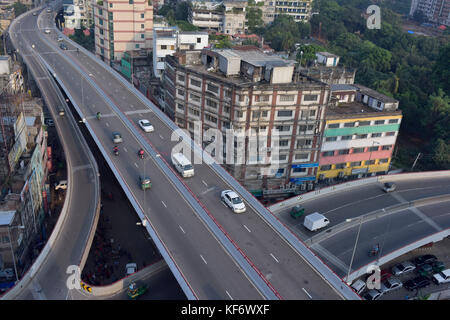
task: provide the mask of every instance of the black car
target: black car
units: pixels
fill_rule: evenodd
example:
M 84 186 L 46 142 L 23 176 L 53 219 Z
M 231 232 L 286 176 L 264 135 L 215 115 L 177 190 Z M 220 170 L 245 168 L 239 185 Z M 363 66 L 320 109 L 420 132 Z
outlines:
M 431 283 L 429 279 L 427 277 L 423 276 L 419 276 L 415 278 L 407 281 L 406 281 L 403 286 L 404 287 L 408 290 L 411 291 L 417 289 L 423 288 L 427 286 Z
M 68 50 L 67 46 L 63 43 L 61 43 L 60 46 L 61 49 L 64 50 Z
M 416 266 L 418 268 L 426 264 L 430 264 L 431 265 L 435 262 L 437 261 L 437 257 L 433 255 L 429 254 L 415 258 L 414 261 L 414 263 Z

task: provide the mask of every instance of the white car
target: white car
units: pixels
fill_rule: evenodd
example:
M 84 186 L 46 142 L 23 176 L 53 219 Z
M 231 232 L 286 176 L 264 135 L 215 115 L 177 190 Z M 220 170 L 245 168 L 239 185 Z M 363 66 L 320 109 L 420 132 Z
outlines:
M 126 276 L 128 276 L 136 272 L 137 272 L 137 264 L 135 263 L 128 263 L 126 266 Z
M 392 268 L 392 274 L 396 276 L 400 276 L 407 273 L 411 272 L 416 269 L 415 265 L 413 264 L 409 261 L 405 261 L 401 263 L 396 265 Z
M 154 131 L 154 127 L 153 126 L 148 120 L 144 119 L 140 120 L 138 121 L 140 122 L 138 122 L 141 128 L 146 132 L 152 132 Z
M 394 290 L 399 289 L 403 286 L 402 282 L 399 279 L 392 277 L 390 278 L 381 284 L 380 288 L 380 292 L 383 294 L 390 292 Z
M 50 29 L 46 29 L 45 28 L 44 33 L 49 34 L 51 33 L 51 30 Z
M 435 274 L 432 276 L 432 280 L 435 284 L 439 285 L 440 284 L 450 283 L 450 269 L 445 269 L 447 270 L 444 270 L 439 273 Z
M 246 211 L 246 208 L 244 203 L 238 195 L 238 194 L 231 190 L 226 190 L 222 191 L 221 196 L 222 201 L 224 201 L 226 205 L 232 209 L 234 213 L 242 213 Z

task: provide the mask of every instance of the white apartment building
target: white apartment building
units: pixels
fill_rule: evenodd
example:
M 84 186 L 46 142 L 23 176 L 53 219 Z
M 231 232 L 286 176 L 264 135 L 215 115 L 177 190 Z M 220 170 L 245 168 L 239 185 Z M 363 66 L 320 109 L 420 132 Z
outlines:
M 277 1 L 269 1 L 269 6 L 275 5 L 275 17 L 281 14 L 292 16 L 296 22 L 307 22 L 311 16 L 312 4 L 313 0 L 308 0 L 298 1 L 300 0 Z
M 63 4 L 64 12 L 64 20 L 65 18 L 64 27 L 71 29 L 79 29 L 84 26 L 84 27 L 89 28 L 93 22 L 92 15 L 92 8 L 90 0 L 74 0 L 72 4 Z
M 153 28 L 153 70 L 155 77 L 161 77 L 165 67 L 165 57 L 179 50 L 199 50 L 208 46 L 208 33 L 204 32 L 185 32 L 181 31 L 176 27 L 168 27 L 164 28 Z
M 247 26 L 246 12 L 247 4 L 248 4 L 247 0 L 227 0 L 223 2 L 224 10 L 222 26 L 222 32 L 226 34 L 232 35 L 237 34 L 244 34 L 248 30 Z
M 189 22 L 202 30 L 210 30 L 221 31 L 223 24 L 223 16 L 224 8 L 222 2 L 212 1 L 193 0 L 191 3 L 192 7 L 190 10 L 188 18 Z
M 151 0 L 130 0 L 126 1 L 110 0 L 92 0 L 93 13 L 95 24 L 95 49 L 96 55 L 106 62 L 110 63 L 121 59 L 125 51 L 137 51 L 152 49 L 153 25 L 153 8 Z

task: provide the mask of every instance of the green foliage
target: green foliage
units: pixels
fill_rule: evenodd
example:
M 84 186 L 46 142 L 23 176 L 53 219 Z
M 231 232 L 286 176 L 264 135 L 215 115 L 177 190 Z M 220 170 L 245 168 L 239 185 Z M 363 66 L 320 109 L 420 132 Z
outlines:
M 432 79 L 435 86 L 441 88 L 448 93 L 450 92 L 450 43 L 440 49 L 439 54 L 433 66 L 432 71 Z
M 176 24 L 182 32 L 183 31 L 198 31 L 198 27 L 195 26 L 186 21 L 181 20 L 177 20 L 176 23 Z
M 255 31 L 257 27 L 261 27 L 263 24 L 262 15 L 262 10 L 256 7 L 248 7 L 247 10 L 246 19 L 247 17 L 248 22 L 247 22 L 249 30 L 251 33 L 255 32 Z
M 95 46 L 94 34 L 93 30 L 90 31 L 90 35 L 86 36 L 84 33 L 85 27 L 82 27 L 82 29 L 75 29 L 75 30 L 74 34 L 69 36 L 69 38 L 82 46 L 86 49 L 90 51 L 93 51 Z
M 279 15 L 269 27 L 265 30 L 264 34 L 265 40 L 271 43 L 271 47 L 278 51 L 293 51 L 295 43 L 299 41 L 302 37 L 302 33 L 301 33 L 299 28 L 293 17 L 285 15 Z
M 318 45 L 311 44 L 309 45 L 301 45 L 297 50 L 297 54 L 296 58 L 299 63 L 303 66 L 307 66 L 316 59 L 316 55 L 314 55 L 318 52 L 324 51 L 327 50 L 323 47 Z
M 17 2 L 13 4 L 12 7 L 13 8 L 15 17 L 17 17 L 28 10 L 27 6 L 19 2 Z
M 215 44 L 215 48 L 222 49 L 228 48 L 232 48 L 233 44 L 231 42 L 228 38 L 224 38 L 220 40 L 218 40 Z

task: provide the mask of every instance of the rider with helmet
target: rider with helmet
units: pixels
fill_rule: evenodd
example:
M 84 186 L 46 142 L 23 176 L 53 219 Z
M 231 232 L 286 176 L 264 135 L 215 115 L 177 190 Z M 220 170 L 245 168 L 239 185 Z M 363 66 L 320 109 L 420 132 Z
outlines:
M 138 153 L 141 158 L 145 157 L 144 156 L 144 150 L 141 148 Z

